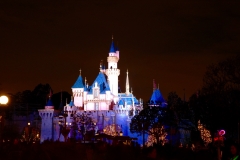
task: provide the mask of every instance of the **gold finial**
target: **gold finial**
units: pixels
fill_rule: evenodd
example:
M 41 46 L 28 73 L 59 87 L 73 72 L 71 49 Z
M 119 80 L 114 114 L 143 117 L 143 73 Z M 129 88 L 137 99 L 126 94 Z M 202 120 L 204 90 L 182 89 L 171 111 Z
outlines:
M 113 37 L 113 33 L 112 36 L 112 41 L 114 38 Z
M 81 75 L 81 67 L 79 71 L 80 73 L 80 77 Z
M 87 81 L 87 80 L 85 76 L 85 86 Z

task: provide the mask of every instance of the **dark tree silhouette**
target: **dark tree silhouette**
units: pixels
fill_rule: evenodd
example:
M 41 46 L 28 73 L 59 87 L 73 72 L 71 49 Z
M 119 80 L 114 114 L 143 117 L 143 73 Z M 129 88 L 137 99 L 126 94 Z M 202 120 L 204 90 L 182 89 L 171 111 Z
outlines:
M 240 98 L 239 100 L 240 94 L 240 55 L 220 62 L 216 64 L 213 64 L 208 67 L 203 79 L 203 86 L 201 90 L 197 93 L 191 96 L 189 103 L 194 110 L 196 121 L 199 120 L 213 133 L 220 129 L 224 129 L 228 132 L 226 136 L 235 137 L 237 136 L 238 124 L 240 121 Z
M 165 116 L 166 110 L 159 107 L 146 107 L 148 108 L 144 108 L 139 114 L 134 116 L 131 121 L 130 126 L 130 131 L 133 133 L 138 133 L 139 135 L 142 134 L 144 139 L 144 136 L 145 134 L 154 136 L 157 140 L 157 144 L 160 144 L 159 139 L 159 138 L 161 135 L 160 129 L 159 130 L 157 129 L 152 130 L 153 128 L 161 128 L 161 126 L 165 124 Z M 145 143 L 144 141 L 143 143 Z

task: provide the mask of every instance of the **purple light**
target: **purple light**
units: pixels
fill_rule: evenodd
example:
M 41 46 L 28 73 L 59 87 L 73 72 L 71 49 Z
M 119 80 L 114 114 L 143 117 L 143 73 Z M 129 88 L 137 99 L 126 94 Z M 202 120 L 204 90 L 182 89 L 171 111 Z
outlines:
M 217 133 L 221 136 L 225 135 L 225 130 L 221 130 Z

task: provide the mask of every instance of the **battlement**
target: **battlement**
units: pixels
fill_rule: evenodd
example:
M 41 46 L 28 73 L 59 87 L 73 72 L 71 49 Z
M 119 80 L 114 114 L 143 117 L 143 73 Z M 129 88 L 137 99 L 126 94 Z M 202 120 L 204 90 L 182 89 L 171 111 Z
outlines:
M 52 118 L 54 113 L 54 109 L 40 109 L 39 111 L 38 109 L 40 117 L 43 119 L 51 119 Z
M 113 62 L 117 63 L 119 60 L 120 59 L 116 56 L 111 56 L 107 57 L 107 62 Z
M 88 110 L 89 111 L 78 110 L 76 114 L 86 114 L 90 116 L 90 117 L 103 116 L 115 116 L 115 112 L 111 110 L 102 110 L 98 111 L 96 110 L 90 110 L 92 111 Z

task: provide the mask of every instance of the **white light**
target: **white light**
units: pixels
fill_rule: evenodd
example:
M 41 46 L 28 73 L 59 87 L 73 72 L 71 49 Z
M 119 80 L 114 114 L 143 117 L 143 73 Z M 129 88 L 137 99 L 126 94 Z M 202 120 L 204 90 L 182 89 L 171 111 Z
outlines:
M 7 104 L 8 102 L 8 97 L 6 96 L 1 96 L 0 99 L 0 104 Z

